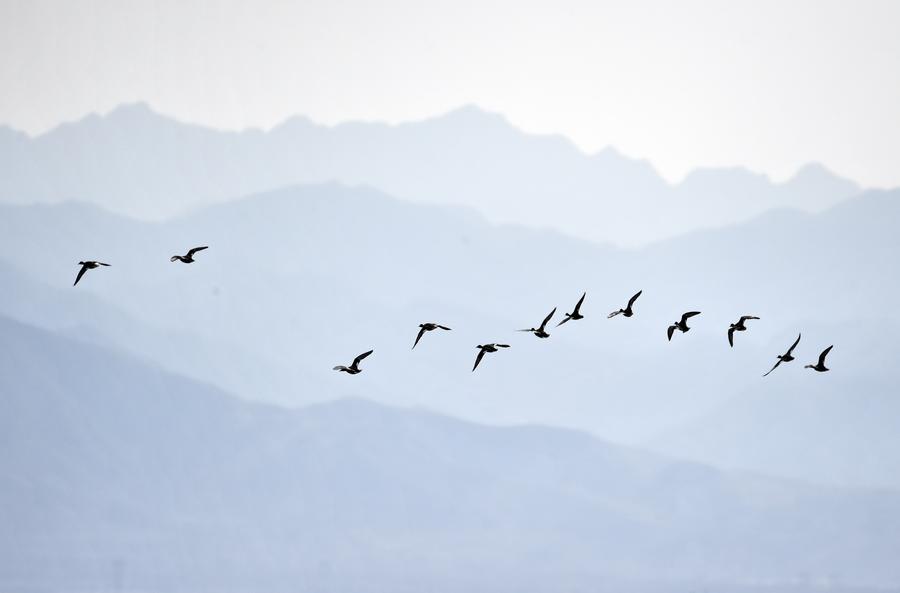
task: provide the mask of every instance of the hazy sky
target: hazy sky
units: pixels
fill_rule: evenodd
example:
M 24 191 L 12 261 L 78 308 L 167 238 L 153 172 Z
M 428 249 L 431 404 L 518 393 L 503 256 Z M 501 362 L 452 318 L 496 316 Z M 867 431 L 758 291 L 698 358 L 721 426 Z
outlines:
M 806 161 L 818 161 L 869 186 L 900 186 L 900 1 L 686 2 L 559 1 L 550 2 L 305 0 L 292 2 L 67 0 L 0 0 L 0 121 L 34 134 L 92 111 L 105 112 L 121 102 L 144 100 L 161 112 L 222 128 L 269 127 L 292 114 L 305 114 L 325 124 L 354 119 L 397 121 L 424 118 L 470 102 L 501 113 L 526 131 L 564 133 L 590 152 L 611 144 L 630 156 L 649 158 L 667 178 L 678 180 L 690 167 L 741 164 L 782 179 Z

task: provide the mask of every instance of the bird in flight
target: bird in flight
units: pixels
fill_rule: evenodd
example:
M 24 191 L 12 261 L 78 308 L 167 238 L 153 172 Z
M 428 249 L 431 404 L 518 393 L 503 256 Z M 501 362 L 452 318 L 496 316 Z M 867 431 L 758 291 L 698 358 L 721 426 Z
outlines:
M 432 331 L 436 329 L 440 329 L 450 331 L 451 328 L 438 324 L 434 323 L 424 323 L 419 325 L 420 330 L 419 331 L 412 348 L 414 349 L 424 334 L 425 332 Z
M 359 363 L 364 359 L 373 353 L 372 349 L 357 356 L 349 367 L 347 366 L 340 365 L 333 367 L 333 370 L 341 372 L 345 372 L 349 374 L 354 375 L 363 371 L 359 367 Z
M 621 314 L 627 317 L 633 316 L 633 312 L 632 307 L 635 302 L 642 294 L 642 290 L 640 290 L 630 298 L 626 307 L 626 308 L 611 312 L 608 316 L 608 318 L 611 318 Z
M 586 296 L 586 291 L 576 304 L 576 305 L 572 313 L 566 313 L 564 319 L 558 323 L 557 327 L 560 326 L 570 320 L 581 320 L 584 316 L 580 312 L 580 308 Z
M 546 338 L 551 335 L 545 330 L 546 325 L 557 311 L 555 307 L 546 317 L 538 328 L 521 329 L 517 331 L 532 332 L 536 336 L 540 338 Z
M 473 372 L 475 371 L 485 354 L 486 353 L 492 353 L 497 352 L 499 348 L 509 348 L 509 345 L 492 343 L 492 344 L 479 345 L 475 346 L 480 350 L 476 358 L 472 371 Z
M 750 320 L 758 320 L 760 317 L 752 316 L 741 316 L 738 322 L 730 324 L 728 332 L 728 340 L 731 347 L 733 347 L 733 335 L 735 331 L 746 331 L 745 321 Z
M 818 359 L 817 363 L 814 365 L 809 364 L 804 366 L 806 368 L 810 368 L 818 372 L 826 372 L 830 370 L 830 369 L 826 367 L 824 363 L 827 356 L 833 347 L 833 344 L 821 352 Z
M 77 285 L 80 280 L 85 273 L 89 269 L 94 269 L 100 266 L 105 266 L 109 267 L 109 264 L 101 262 L 95 261 L 79 261 L 78 263 L 81 267 L 73 284 L 73 286 Z
M 798 334 L 798 337 L 785 354 L 777 356 L 777 361 L 773 367 L 766 373 L 762 376 L 765 377 L 773 371 L 783 362 L 790 362 L 795 358 L 792 354 L 792 352 L 798 344 L 801 338 L 802 334 Z
M 691 311 L 683 314 L 680 320 L 675 322 L 669 326 L 667 332 L 668 339 L 670 342 L 675 330 L 678 330 L 684 333 L 690 330 L 687 324 L 687 320 L 692 317 L 700 314 L 700 311 Z
M 201 247 L 196 247 L 189 250 L 186 255 L 173 255 L 170 259 L 171 262 L 180 261 L 184 263 L 192 263 L 195 261 L 193 257 L 197 252 L 204 250 L 208 248 L 208 246 L 199 246 Z

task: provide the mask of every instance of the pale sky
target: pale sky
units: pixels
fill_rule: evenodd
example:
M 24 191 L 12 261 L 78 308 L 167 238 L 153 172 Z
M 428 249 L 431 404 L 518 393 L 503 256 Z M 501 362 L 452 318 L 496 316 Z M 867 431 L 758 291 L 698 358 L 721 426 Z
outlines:
M 429 117 L 471 102 L 503 114 L 524 131 L 563 133 L 588 152 L 612 145 L 629 156 L 647 158 L 670 180 L 678 180 L 693 167 L 743 165 L 782 180 L 805 162 L 817 161 L 868 186 L 900 186 L 900 1 L 622 2 L 557 0 L 553 2 L 307 0 L 288 2 L 67 0 L 0 0 L 0 122 L 34 134 L 90 112 L 105 112 L 122 102 L 146 101 L 159 112 L 220 128 L 269 127 L 294 114 L 304 114 L 323 124 L 359 119 L 395 122 Z

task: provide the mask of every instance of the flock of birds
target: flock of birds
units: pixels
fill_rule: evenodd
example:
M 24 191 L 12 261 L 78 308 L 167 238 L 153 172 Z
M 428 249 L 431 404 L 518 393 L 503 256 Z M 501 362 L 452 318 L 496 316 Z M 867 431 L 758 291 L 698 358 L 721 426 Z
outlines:
M 685 333 L 691 329 L 687 323 L 689 319 L 702 313 L 698 311 L 688 311 L 667 327 L 667 337 L 670 342 L 676 330 Z M 351 365 L 336 365 L 333 370 L 353 375 L 361 373 L 360 363 L 375 351 L 369 350 L 353 358 Z M 507 344 L 489 343 L 475 346 L 478 350 L 472 372 L 476 370 L 486 354 L 511 347 Z M 734 347 L 734 333 L 747 331 L 746 322 L 750 320 L 759 320 L 758 316 L 744 315 L 737 322 L 730 324 L 727 335 L 730 347 Z M 529 332 L 541 339 L 551 337 L 546 327 L 557 311 L 555 307 L 543 320 L 539 326 L 518 330 L 522 332 Z M 584 318 L 581 309 L 586 297 L 586 291 L 577 302 L 571 313 L 566 313 L 557 326 L 558 327 L 570 321 L 576 321 Z M 412 347 L 414 349 L 418 345 L 424 334 L 438 329 L 450 332 L 449 327 L 436 323 L 428 322 L 419 325 L 419 329 Z M 800 342 L 801 333 L 786 352 L 778 356 L 775 365 L 762 376 L 767 376 L 780 365 L 794 360 L 793 351 Z M 619 316 L 632 317 L 634 313 L 633 306 L 642 293 L 642 289 L 632 296 L 625 307 L 609 313 L 608 318 Z M 77 285 L 87 271 L 102 266 L 110 267 L 107 263 L 89 260 L 78 262 L 81 267 L 72 286 Z M 816 363 L 804 366 L 819 372 L 825 372 L 831 370 L 825 366 L 825 359 L 834 346 L 830 345 L 821 352 Z M 185 255 L 174 255 L 170 257 L 171 262 L 193 263 L 195 254 L 209 247 L 201 246 L 190 249 Z

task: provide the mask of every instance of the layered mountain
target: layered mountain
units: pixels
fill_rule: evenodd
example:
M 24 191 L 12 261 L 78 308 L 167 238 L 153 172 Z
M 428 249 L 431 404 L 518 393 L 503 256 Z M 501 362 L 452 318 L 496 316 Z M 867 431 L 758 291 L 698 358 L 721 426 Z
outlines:
M 0 565 L 2 590 L 100 590 L 111 587 L 160 591 L 307 591 L 363 589 L 374 591 L 539 591 L 565 586 L 566 590 L 671 591 L 711 587 L 724 591 L 808 591 L 826 581 L 836 590 L 898 586 L 900 573 L 894 557 L 900 541 L 900 495 L 818 487 L 711 469 L 609 444 L 582 433 L 539 426 L 495 427 L 469 423 L 421 410 L 397 409 L 354 399 L 292 410 L 234 399 L 216 389 L 158 369 L 108 349 L 0 318 Z
M 792 388 L 802 396 L 842 376 L 840 404 L 819 418 L 815 434 L 835 430 L 850 418 L 867 426 L 848 384 L 865 390 L 885 419 L 891 417 L 896 382 L 890 362 L 899 354 L 890 329 L 900 322 L 893 304 L 900 296 L 897 280 L 885 267 L 900 251 L 892 226 L 900 207 L 897 192 L 870 192 L 818 215 L 782 210 L 722 230 L 700 232 L 635 251 L 600 246 L 547 231 L 492 225 L 471 211 L 400 201 L 373 190 L 329 185 L 285 189 L 210 208 L 164 223 L 139 222 L 81 204 L 0 208 L 0 249 L 31 282 L 0 273 L 7 314 L 115 347 L 246 398 L 296 406 L 356 394 L 394 405 L 421 405 L 466 419 L 501 424 L 535 422 L 584 429 L 622 443 L 650 443 L 664 452 L 676 442 L 661 438 L 744 399 L 743 393 L 780 394 L 782 381 L 799 381 Z M 858 463 L 870 450 L 865 430 L 849 433 L 831 468 L 795 457 L 804 477 L 844 484 L 895 486 L 900 447 L 889 430 L 875 462 Z M 763 380 L 761 375 L 802 330 L 798 362 Z M 701 310 L 690 333 L 666 341 L 665 328 L 686 310 Z M 330 369 L 373 347 L 362 376 L 346 377 Z M 819 376 L 801 368 L 831 343 L 833 373 Z M 489 356 L 475 374 L 471 372 L 478 343 L 510 342 L 512 349 Z M 514 330 L 535 326 L 555 306 L 559 308 L 548 341 Z M 727 325 L 746 313 L 761 317 L 728 348 Z M 89 271 L 78 287 L 71 288 L 79 259 L 107 259 L 112 267 Z M 453 331 L 427 335 L 414 351 L 410 350 L 419 325 L 427 320 L 447 324 Z M 632 319 L 605 317 L 639 289 L 644 290 Z M 169 263 L 168 256 L 198 244 L 210 244 L 194 264 Z M 554 326 L 585 290 L 584 320 Z M 767 414 L 779 415 L 781 398 L 764 399 Z M 774 472 L 785 458 L 766 451 Z M 679 440 L 678 452 L 695 454 Z

